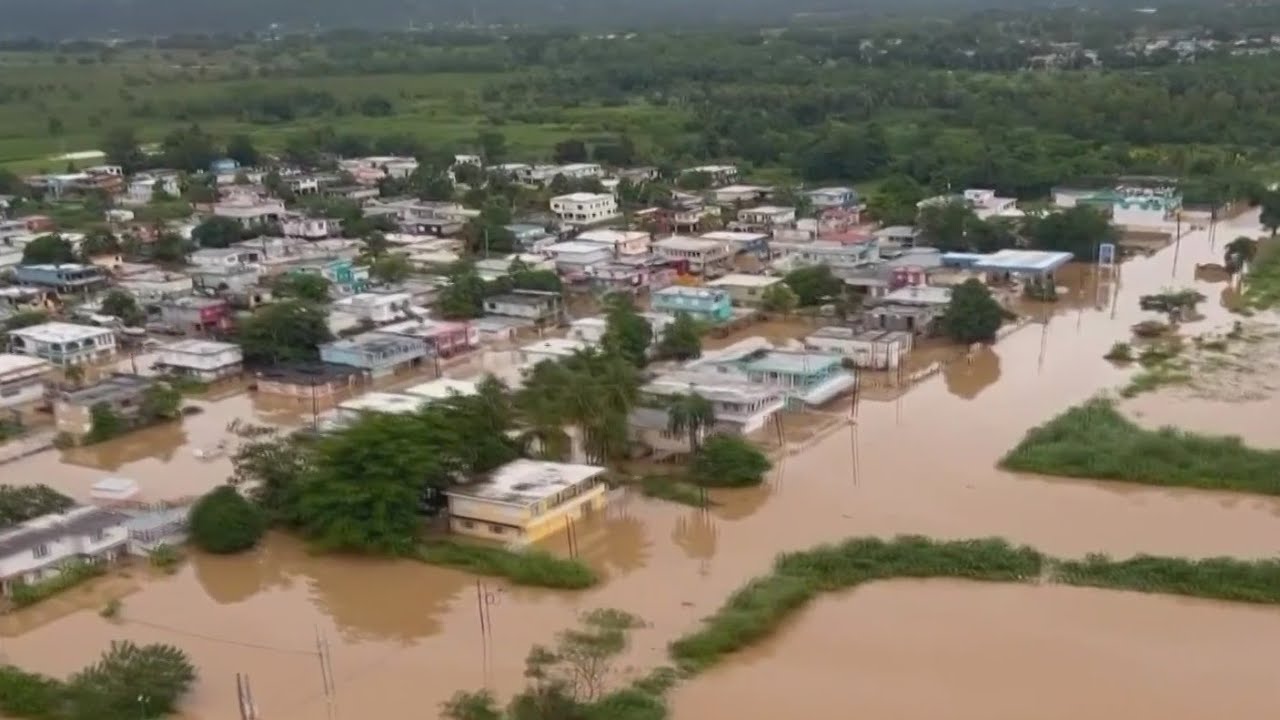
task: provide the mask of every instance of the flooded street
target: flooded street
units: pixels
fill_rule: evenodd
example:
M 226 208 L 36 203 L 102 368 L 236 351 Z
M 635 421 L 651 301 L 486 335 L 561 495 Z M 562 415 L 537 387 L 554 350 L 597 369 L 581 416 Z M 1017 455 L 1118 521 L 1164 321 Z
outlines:
M 693 720 L 730 715 L 740 720 L 769 720 L 780 717 L 833 720 L 857 717 L 903 720 L 1075 720 L 1082 717 L 1199 720 L 1210 717 L 1269 718 L 1280 709 L 1280 694 L 1272 670 L 1280 641 L 1280 616 L 1273 609 L 1079 588 L 994 585 L 948 581 L 891 581 L 820 599 L 800 614 L 782 632 L 674 691 L 673 720 Z
M 1195 263 L 1221 261 L 1202 231 L 1184 238 L 1179 249 L 1128 262 L 1100 280 L 1092 269 L 1065 274 L 1066 295 L 1059 303 L 1022 305 L 1033 320 L 969 362 L 960 360 L 892 401 L 860 403 L 855 425 L 843 425 L 782 459 L 764 489 L 712 493 L 718 505 L 707 512 L 632 496 L 577 529 L 582 557 L 603 570 L 601 586 L 576 594 L 506 587 L 500 579 L 483 582 L 495 594 L 493 647 L 480 643 L 475 577 L 422 564 L 311 556 L 298 541 L 278 536 L 249 558 L 194 558 L 174 576 L 140 580 L 125 597 L 121 620 L 102 619 L 93 603 L 56 619 L 17 613 L 0 626 L 4 659 L 32 670 L 63 674 L 90 662 L 111 639 L 170 642 L 190 652 L 202 679 L 187 705 L 187 718 L 209 720 L 235 717 L 234 673 L 249 672 L 262 716 L 278 720 L 327 718 L 315 648 L 317 628 L 331 643 L 339 718 L 424 718 L 456 690 L 489 686 L 502 695 L 520 686 L 524 655 L 591 607 L 619 607 L 648 621 L 626 662 L 641 672 L 664 660 L 666 642 L 693 627 L 746 579 L 765 572 L 777 553 L 853 536 L 916 533 L 942 538 L 1001 536 L 1064 557 L 1092 552 L 1255 557 L 1280 554 L 1280 499 L 1011 475 L 994 466 L 1028 429 L 1102 390 L 1120 385 L 1136 370 L 1116 367 L 1101 356 L 1141 318 L 1137 297 L 1170 285 L 1195 287 L 1211 299 L 1186 335 L 1230 325 L 1231 317 L 1216 301 L 1222 285 L 1193 280 Z M 1225 709 L 1252 719 L 1280 714 L 1280 690 L 1267 674 L 1280 656 L 1280 615 L 1269 609 L 1076 589 L 894 582 L 822 600 L 778 637 L 677 691 L 675 718 L 754 717 L 1002 718 L 1131 717 L 1204 718 Z M 200 493 L 228 476 L 229 460 L 197 461 L 190 450 L 221 440 L 231 419 L 292 425 L 310 421 L 310 408 L 268 407 L 242 395 L 214 403 L 182 423 L 88 451 L 45 453 L 4 467 L 9 482 L 44 482 L 83 498 L 90 483 L 108 473 L 138 480 L 148 497 Z M 1132 401 L 1147 424 L 1197 419 L 1197 428 L 1234 432 L 1280 412 L 1277 398 L 1232 406 L 1152 394 Z M 1218 231 L 1219 239 L 1254 231 L 1256 213 Z M 1248 438 L 1261 445 L 1280 445 L 1269 424 Z M 563 539 L 552 538 L 548 547 L 564 555 Z

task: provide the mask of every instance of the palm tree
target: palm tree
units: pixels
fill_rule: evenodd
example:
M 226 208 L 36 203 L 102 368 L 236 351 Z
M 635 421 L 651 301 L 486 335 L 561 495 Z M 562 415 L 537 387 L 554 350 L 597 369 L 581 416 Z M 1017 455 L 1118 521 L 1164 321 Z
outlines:
M 715 424 L 715 413 L 713 403 L 695 392 L 675 397 L 668 408 L 668 430 L 674 434 L 687 433 L 691 451 L 695 455 L 699 449 L 701 436 Z
M 1247 264 L 1253 261 L 1257 251 L 1257 241 L 1251 238 L 1242 236 L 1237 238 L 1226 245 L 1224 253 L 1224 264 L 1228 272 L 1234 274 L 1241 271 Z

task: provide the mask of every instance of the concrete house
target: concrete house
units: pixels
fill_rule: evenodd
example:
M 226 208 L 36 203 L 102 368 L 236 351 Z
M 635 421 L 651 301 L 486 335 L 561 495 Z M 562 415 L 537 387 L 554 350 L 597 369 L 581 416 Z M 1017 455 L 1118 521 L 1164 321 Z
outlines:
M 529 320 L 539 323 L 557 323 L 563 314 L 563 300 L 559 292 L 517 290 L 509 293 L 489 297 L 484 300 L 484 309 L 486 313 Z
M 782 277 L 761 275 L 741 274 L 730 274 L 705 283 L 705 287 L 721 290 L 729 294 L 733 304 L 748 307 L 755 307 L 760 305 L 764 294 L 767 289 L 782 282 Z
M 849 208 L 856 207 L 859 202 L 858 194 L 854 189 L 847 187 L 825 187 L 806 192 L 807 196 L 815 209 L 820 210 L 832 208 Z
M 667 404 L 675 397 L 690 394 L 700 395 L 712 403 L 716 419 L 714 431 L 744 435 L 764 428 L 773 415 L 784 408 L 785 400 L 782 389 L 775 386 L 732 379 L 716 373 L 679 371 L 660 374 L 640 389 L 641 405 L 660 410 L 665 421 Z M 683 438 L 667 438 L 687 443 Z M 660 429 L 667 429 L 664 422 Z
M 52 403 L 56 429 L 78 438 L 88 434 L 92 428 L 91 408 L 101 403 L 106 404 L 118 417 L 131 422 L 138 416 L 144 394 L 157 382 L 153 379 L 137 375 L 114 373 L 95 384 L 81 389 L 61 392 Z
M 45 359 L 56 366 L 63 367 L 101 362 L 113 357 L 116 350 L 116 338 L 111 329 L 60 322 L 51 322 L 10 331 L 10 351 L 16 354 Z
M 66 264 L 51 264 L 19 265 L 13 269 L 14 280 L 21 285 L 49 289 L 62 294 L 85 293 L 104 287 L 108 278 L 102 269 L 94 265 L 68 263 Z
M 288 214 L 281 224 L 281 229 L 286 237 L 292 237 L 315 240 L 336 236 L 341 232 L 341 221 L 329 218 L 314 218 L 298 214 Z
M 446 358 L 475 349 L 480 345 L 480 332 L 470 324 L 465 322 L 440 321 L 424 318 L 401 321 L 379 328 L 379 332 L 418 338 L 426 343 L 430 355 Z
M 505 226 L 506 230 L 512 233 L 516 246 L 524 252 L 541 252 L 548 247 L 558 242 L 558 236 L 548 232 L 541 225 L 527 224 L 514 224 Z
M 727 243 L 717 240 L 680 236 L 676 235 L 658 240 L 653 243 L 653 251 L 666 259 L 687 263 L 690 271 L 699 274 L 717 274 L 729 267 L 731 256 Z
M 698 320 L 715 324 L 724 322 L 730 319 L 733 313 L 730 295 L 722 289 L 703 287 L 691 287 L 674 285 L 652 293 L 651 306 L 654 311 L 674 316 L 680 313 L 685 313 Z
M 608 247 L 612 252 L 612 257 L 619 258 L 648 255 L 651 239 L 648 233 L 640 231 L 626 231 L 602 229 L 587 231 L 579 234 L 573 239 L 577 242 L 591 243 Z
M 351 366 L 320 363 L 266 368 L 255 373 L 256 392 L 266 395 L 314 401 L 332 398 L 343 393 L 352 392 L 364 383 L 367 374 L 362 370 Z
M 160 315 L 159 323 L 174 332 L 191 335 L 203 335 L 231 330 L 232 324 L 232 311 L 227 300 L 220 298 L 190 296 L 170 299 L 158 304 Z
M 606 470 L 600 467 L 520 459 L 500 467 L 484 479 L 453 487 L 447 491 L 451 531 L 463 535 L 496 540 L 523 545 L 564 529 L 567 520 L 603 510 L 606 503 L 606 485 L 601 477 Z
M 711 193 L 716 204 L 724 206 L 731 206 L 739 204 L 748 204 L 758 202 L 764 199 L 773 191 L 773 187 L 742 184 L 736 184 L 718 188 Z
M 75 507 L 63 513 L 40 516 L 0 533 L 0 594 L 9 597 L 17 586 L 32 584 L 57 577 L 68 563 L 76 561 L 110 562 L 124 556 L 128 540 L 125 515 L 96 507 Z
M 549 338 L 532 342 L 520 347 L 517 352 L 521 366 L 528 368 L 548 360 L 555 361 L 571 357 L 577 353 L 593 348 L 593 344 L 580 340 L 565 338 Z
M 612 248 L 602 244 L 576 241 L 571 241 L 554 244 L 546 248 L 545 252 L 553 258 L 557 272 L 568 277 L 585 277 L 592 266 L 612 261 L 614 257 L 614 252 Z
M 838 354 L 853 361 L 857 368 L 877 370 L 895 370 L 903 363 L 913 347 L 914 335 L 909 332 L 886 330 L 873 330 L 861 331 L 845 327 L 822 327 L 804 339 L 805 346 L 818 351 Z
M 771 257 L 770 242 L 771 234 L 762 232 L 738 231 L 712 231 L 698 235 L 702 239 L 715 241 L 726 245 L 731 256 L 748 255 L 763 259 Z
M 416 366 L 428 355 L 427 345 L 422 339 L 381 332 L 370 332 L 320 345 L 320 357 L 326 363 L 341 364 L 363 369 L 375 378 L 393 374 L 398 371 Z
M 736 222 L 732 224 L 734 230 L 753 232 L 771 232 L 776 229 L 792 227 L 796 222 L 796 208 L 765 205 L 751 208 L 745 208 L 738 211 Z
M 365 292 L 334 300 L 331 306 L 333 310 L 349 314 L 359 319 L 379 324 L 392 322 L 406 318 L 413 302 L 408 293 L 369 293 Z
M 156 365 L 166 371 L 205 382 L 210 382 L 239 375 L 243 364 L 243 352 L 237 344 L 190 339 L 174 342 L 161 348 Z
M 619 216 L 617 201 L 613 194 L 578 192 L 550 198 L 550 209 L 560 220 L 568 224 L 585 225 L 606 221 Z
M 181 184 L 179 175 L 175 172 L 155 172 L 135 175 L 128 182 L 125 201 L 130 204 L 137 205 L 144 205 L 150 203 L 153 199 L 157 190 L 171 197 L 177 197 L 181 195 Z
M 737 167 L 733 165 L 721 164 L 711 164 L 687 168 L 681 171 L 681 174 L 699 174 L 707 176 L 711 181 L 712 185 L 722 185 L 734 182 L 739 177 L 739 171 Z
M 214 216 L 233 219 L 246 229 L 268 223 L 280 222 L 286 214 L 286 208 L 282 201 L 275 199 L 265 199 L 249 196 L 236 196 L 215 204 L 213 210 Z
M 0 354 L 0 408 L 13 408 L 37 402 L 43 399 L 45 383 L 53 366 L 44 359 L 11 354 Z
M 190 264 L 199 268 L 208 268 L 212 267 L 227 268 L 254 266 L 260 265 L 263 260 L 263 254 L 260 250 L 252 248 L 230 247 L 226 248 L 209 248 L 196 250 L 189 254 L 187 259 Z
M 819 405 L 852 388 L 855 383 L 855 375 L 843 369 L 841 356 L 831 353 L 777 349 L 765 338 L 754 337 L 745 339 L 720 350 L 707 353 L 686 365 L 687 370 L 716 373 L 726 378 L 781 388 L 789 403 L 800 405 Z
M 127 274 L 118 278 L 117 286 L 142 302 L 146 303 L 190 295 L 195 287 L 191 275 L 183 273 L 175 273 L 157 269 L 149 269 L 144 271 Z

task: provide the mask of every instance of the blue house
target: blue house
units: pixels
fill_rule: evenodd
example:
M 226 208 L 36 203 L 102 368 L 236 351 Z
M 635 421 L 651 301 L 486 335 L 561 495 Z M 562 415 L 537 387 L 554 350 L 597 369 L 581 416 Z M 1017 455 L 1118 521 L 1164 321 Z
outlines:
M 236 160 L 228 158 L 222 158 L 213 161 L 210 165 L 210 172 L 215 175 L 220 174 L 234 173 L 241 167 Z
M 368 332 L 350 338 L 338 340 L 320 346 L 320 355 L 323 362 L 361 368 L 375 378 L 392 374 L 400 370 L 417 366 L 428 354 L 428 347 L 424 338 L 376 332 Z
M 754 337 L 745 339 L 721 350 L 710 352 L 687 365 L 687 369 L 714 373 L 728 379 L 779 388 L 785 396 L 789 405 L 819 405 L 854 387 L 856 383 L 855 374 L 843 367 L 843 359 L 839 354 L 775 348 L 766 338 Z
M 726 291 L 704 287 L 670 286 L 652 293 L 651 305 L 652 311 L 674 315 L 683 312 L 699 320 L 712 323 L 720 323 L 728 321 L 732 316 L 732 304 L 731 297 Z
M 93 265 L 68 263 L 66 264 L 38 264 L 17 266 L 14 270 L 14 278 L 19 284 L 53 290 L 61 293 L 86 292 L 104 286 L 107 280 L 103 269 Z

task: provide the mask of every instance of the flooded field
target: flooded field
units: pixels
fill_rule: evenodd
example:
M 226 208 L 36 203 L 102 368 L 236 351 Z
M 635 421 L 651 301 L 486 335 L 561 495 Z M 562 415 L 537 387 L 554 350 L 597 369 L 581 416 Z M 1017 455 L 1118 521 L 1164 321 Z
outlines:
M 1280 691 L 1269 668 L 1280 655 L 1280 615 L 1272 609 L 1078 588 L 993 585 L 947 581 L 894 581 L 819 600 L 778 635 L 676 690 L 672 702 L 674 720 L 728 717 L 749 720 L 795 717 L 810 720 L 843 720 L 854 717 L 906 720 L 1075 720 L 1081 717 L 1198 720 L 1211 717 L 1268 718 L 1280 713 Z
M 851 536 L 918 533 L 942 538 L 1000 536 L 1064 557 L 1092 552 L 1254 557 L 1280 554 L 1280 499 L 1008 475 L 993 466 L 1027 429 L 1104 389 L 1122 385 L 1133 372 L 1101 358 L 1141 318 L 1137 295 L 1186 284 L 1215 299 L 1222 287 L 1193 279 L 1196 262 L 1219 262 L 1220 254 L 1200 232 L 1149 258 L 1136 259 L 1111 272 L 1075 268 L 1059 281 L 1069 292 L 1059 303 L 1022 303 L 1031 321 L 970 361 L 957 362 L 889 402 L 861 402 L 855 425 L 840 424 L 779 462 L 766 488 L 712 494 L 718 505 L 707 512 L 631 496 L 577 530 L 584 559 L 604 570 L 605 582 L 588 592 L 562 593 L 509 587 L 487 579 L 482 591 L 495 593 L 493 646 L 480 643 L 475 577 L 418 564 L 311 555 L 296 541 L 278 536 L 249 558 L 196 558 L 173 577 L 131 579 L 120 620 L 99 618 L 97 596 L 55 618 L 23 612 L 6 619 L 0 644 L 7 661 L 45 672 L 66 673 L 90 661 L 112 638 L 170 642 L 186 649 L 200 668 L 201 682 L 186 706 L 189 719 L 212 720 L 235 716 L 234 672 L 249 672 L 263 718 L 298 720 L 327 716 L 315 650 L 317 630 L 329 639 L 337 685 L 337 718 L 422 718 L 456 690 L 488 686 L 503 694 L 520 686 L 524 654 L 591 607 L 621 607 L 648 621 L 627 661 L 641 671 L 663 660 L 666 643 L 712 612 L 735 587 L 766 570 L 777 553 Z M 820 603 L 770 646 L 788 666 L 774 671 L 801 695 L 850 699 L 842 713 L 889 717 L 1049 718 L 1098 714 L 1205 718 L 1210 700 L 1242 717 L 1263 717 L 1258 708 L 1277 710 L 1275 683 L 1258 684 L 1244 661 L 1265 672 L 1280 636 L 1273 611 L 1061 588 L 979 588 L 895 583 Z M 70 454 L 46 453 L 4 466 L 9 482 L 45 482 L 84 498 L 88 484 L 108 473 L 138 480 L 149 497 L 200 493 L 228 476 L 229 460 L 199 461 L 191 451 L 222 439 L 232 419 L 283 424 L 309 423 L 310 407 L 263 404 L 243 395 L 212 403 L 177 425 Z M 747 699 L 767 687 L 744 662 L 679 690 L 678 718 L 741 715 L 831 717 L 814 704 L 794 712 Z M 1132 401 L 1146 423 L 1168 423 L 1195 416 L 1203 428 L 1233 431 L 1276 414 L 1275 399 L 1222 407 L 1157 393 Z M 1211 300 L 1189 334 L 1229 326 L 1232 316 Z M 1050 665 L 1030 663 L 1031 648 L 1066 643 Z M 1218 231 L 1221 238 L 1255 231 L 1256 214 Z M 824 640 L 806 629 L 812 616 L 841 631 Z M 1206 649 L 1173 654 L 1169 645 L 1179 637 Z M 1268 422 L 1250 440 L 1276 445 Z M 939 694 L 901 692 L 937 681 Z M 550 548 L 564 554 L 563 539 L 552 538 Z M 897 690 L 872 694 L 877 681 Z

